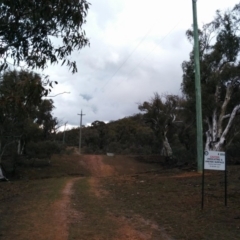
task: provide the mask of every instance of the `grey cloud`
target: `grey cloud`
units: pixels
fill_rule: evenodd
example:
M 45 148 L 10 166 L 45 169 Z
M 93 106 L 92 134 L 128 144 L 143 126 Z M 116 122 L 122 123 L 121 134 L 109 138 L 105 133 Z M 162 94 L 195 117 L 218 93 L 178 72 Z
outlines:
M 98 108 L 96 106 L 92 106 L 91 108 L 94 113 L 97 114 L 98 112 Z
M 93 97 L 91 95 L 87 94 L 80 94 L 80 95 L 84 100 L 88 101 L 92 99 Z
M 139 41 L 126 43 L 117 45 L 113 43 L 105 42 L 104 35 L 109 24 L 113 26 L 118 15 L 122 11 L 121 6 L 122 2 L 126 4 L 131 1 L 96 0 L 92 0 L 90 10 L 92 19 L 89 19 L 86 31 L 91 43 L 90 48 L 84 48 L 80 52 L 74 53 L 78 68 L 78 73 L 73 75 L 68 72 L 67 68 L 56 67 L 52 67 L 48 73 L 50 78 L 59 82 L 56 88 L 56 94 L 69 86 L 70 95 L 61 95 L 53 99 L 56 107 L 54 110 L 54 116 L 65 121 L 72 125 L 79 126 L 79 117 L 77 114 L 83 111 L 84 115 L 82 124 L 91 123 L 96 120 L 107 121 L 114 120 L 137 113 L 139 112 L 137 104 L 150 99 L 154 92 L 174 94 L 180 93 L 180 86 L 182 79 L 181 63 L 189 58 L 189 54 L 192 49 L 192 45 L 187 40 L 185 36 L 185 32 L 191 25 L 191 18 L 186 28 L 177 28 L 168 35 L 164 41 L 160 41 L 161 37 L 161 28 L 159 28 L 159 35 L 155 34 L 146 39 L 129 58 L 129 56 Z M 130 31 L 125 34 L 131 33 L 132 29 L 125 29 Z M 187 3 L 191 8 L 191 2 Z M 143 36 L 137 36 L 140 40 Z

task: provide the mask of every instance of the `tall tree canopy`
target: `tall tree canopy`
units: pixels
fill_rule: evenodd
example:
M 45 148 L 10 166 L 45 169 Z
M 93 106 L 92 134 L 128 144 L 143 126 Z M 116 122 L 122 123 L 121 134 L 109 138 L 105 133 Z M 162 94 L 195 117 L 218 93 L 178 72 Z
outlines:
M 239 60 L 240 46 L 240 31 L 239 27 L 240 17 L 240 2 L 231 11 L 223 12 L 217 11 L 216 17 L 211 23 L 204 25 L 202 30 L 199 30 L 200 34 L 200 54 L 201 76 L 201 82 L 203 99 L 202 104 L 203 110 L 204 126 L 206 139 L 205 150 L 225 150 L 226 144 L 230 144 L 234 137 L 239 133 L 240 129 L 232 131 L 234 123 L 240 111 L 240 93 L 239 89 L 240 83 L 240 64 Z M 182 65 L 183 71 L 183 76 L 182 89 L 192 109 L 195 110 L 194 69 L 194 61 L 193 52 L 191 52 L 189 61 L 185 61 Z M 186 33 L 191 42 L 193 39 L 193 32 L 190 30 Z
M 143 119 L 142 114 L 139 114 L 124 118 L 116 121 L 110 121 L 109 123 L 105 123 L 102 121 L 95 121 L 89 126 L 83 127 L 82 132 L 82 150 L 84 153 L 99 154 L 110 152 L 117 154 L 155 154 L 159 152 L 159 145 L 153 132 Z M 74 146 L 78 147 L 79 143 L 79 128 L 75 128 L 64 132 L 58 132 L 55 139 L 62 142 L 64 137 L 65 143 L 70 146 Z
M 35 132 L 38 134 L 38 140 L 45 140 L 51 133 L 54 127 L 57 123 L 56 119 L 52 117 L 51 112 L 54 107 L 52 100 L 42 99 L 50 91 L 47 89 L 48 85 L 39 75 L 32 72 L 22 71 L 19 72 L 15 71 L 7 71 L 0 77 L 0 157 L 4 152 L 5 146 L 17 142 L 19 147 L 19 153 L 23 151 L 23 147 L 25 146 L 27 141 L 34 139 Z
M 139 105 L 138 109 L 144 112 L 145 112 L 144 117 L 146 121 L 150 126 L 156 135 L 156 136 L 162 143 L 162 147 L 161 154 L 164 156 L 171 157 L 173 153 L 172 154 L 172 149 L 169 143 L 167 136 L 169 129 L 175 121 L 177 116 L 177 112 L 179 111 L 180 102 L 181 102 L 179 97 L 175 95 L 166 95 L 161 97 L 158 93 L 155 93 L 153 98 L 148 102 L 145 102 Z
M 74 49 L 78 50 L 89 44 L 89 42 L 82 27 L 86 20 L 87 13 L 90 4 L 85 0 L 13 0 L 2 0 L 0 4 L 0 70 L 6 69 L 9 66 L 7 61 L 9 58 L 13 59 L 15 65 L 19 65 L 21 62 L 25 62 L 28 67 L 45 69 L 48 63 L 56 63 L 67 64 L 74 74 L 77 70 L 76 62 L 72 61 L 68 58 Z

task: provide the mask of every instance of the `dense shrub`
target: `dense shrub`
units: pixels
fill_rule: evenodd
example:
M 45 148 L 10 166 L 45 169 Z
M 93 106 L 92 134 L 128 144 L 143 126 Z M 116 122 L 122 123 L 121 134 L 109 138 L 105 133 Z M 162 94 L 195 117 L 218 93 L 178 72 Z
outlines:
M 50 156 L 54 154 L 61 153 L 64 147 L 64 146 L 56 142 L 50 141 L 42 141 L 40 142 L 29 142 L 26 147 L 26 153 L 29 158 L 49 158 Z
M 179 147 L 173 147 L 173 151 L 174 155 L 173 157 L 176 159 L 177 163 L 181 165 L 182 164 L 186 164 L 184 163 L 190 164 L 194 163 L 196 159 L 196 155 L 194 151 L 187 150 L 183 147 L 181 146 L 177 146 Z

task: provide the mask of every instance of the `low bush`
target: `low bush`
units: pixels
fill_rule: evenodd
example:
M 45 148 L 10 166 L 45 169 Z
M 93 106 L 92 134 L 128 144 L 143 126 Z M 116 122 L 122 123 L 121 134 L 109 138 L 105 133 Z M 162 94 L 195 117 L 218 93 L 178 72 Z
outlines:
M 61 153 L 64 149 L 64 146 L 56 142 L 50 141 L 43 141 L 39 142 L 29 142 L 26 147 L 26 153 L 29 158 L 40 158 L 38 159 L 45 158 L 50 158 L 52 154 L 57 154 Z

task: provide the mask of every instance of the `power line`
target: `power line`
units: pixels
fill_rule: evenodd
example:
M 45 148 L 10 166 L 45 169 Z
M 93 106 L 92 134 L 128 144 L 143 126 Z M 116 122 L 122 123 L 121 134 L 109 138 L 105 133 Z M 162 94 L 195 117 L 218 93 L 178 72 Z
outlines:
M 138 63 L 132 70 L 128 75 L 128 77 L 124 80 L 126 81 L 130 78 L 132 73 L 136 70 L 143 61 L 146 60 L 149 55 L 155 50 L 158 45 L 154 46 L 152 50 L 143 58 Z M 160 43 L 167 38 L 180 23 L 182 20 L 181 18 L 181 20 L 177 22 L 177 23 L 159 42 Z M 109 81 L 103 86 L 105 87 Z M 111 77 L 110 81 L 112 79 Z M 119 82 L 118 86 L 120 84 Z
M 127 81 L 130 77 L 132 73 L 137 69 L 135 68 L 138 68 L 141 63 L 145 60 L 146 60 L 149 55 L 153 52 L 158 45 L 154 46 L 156 47 L 152 47 L 154 48 L 148 53 L 146 57 L 145 57 L 141 60 L 139 62 L 136 66 L 136 67 L 133 68 L 131 72 L 130 72 L 128 77 L 127 77 L 125 81 Z M 161 39 L 159 43 L 160 43 L 169 36 L 172 32 L 179 24 L 182 20 L 182 18 L 165 36 Z
M 154 26 L 156 23 L 155 21 L 154 23 L 144 36 L 139 42 L 133 50 L 122 63 L 110 78 L 103 86 L 102 89 L 102 91 L 105 87 L 112 79 L 120 70 L 126 63 L 133 54 L 138 48 L 146 38 L 152 30 Z

